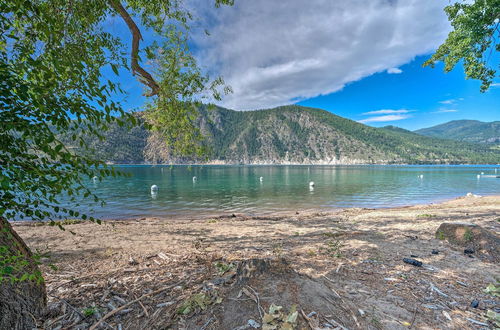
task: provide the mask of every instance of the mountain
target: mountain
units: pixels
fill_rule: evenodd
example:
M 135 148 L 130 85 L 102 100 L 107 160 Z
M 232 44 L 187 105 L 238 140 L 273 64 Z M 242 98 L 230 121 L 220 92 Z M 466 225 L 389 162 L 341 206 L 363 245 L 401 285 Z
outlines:
M 483 122 L 475 120 L 454 120 L 446 123 L 431 127 L 417 130 L 414 132 L 426 136 L 469 142 L 492 144 L 500 144 L 500 121 L 488 122 Z
M 375 128 L 338 116 L 323 110 L 291 105 L 266 110 L 248 111 L 235 111 L 218 107 L 211 108 L 203 107 L 199 109 L 200 114 L 197 123 L 206 137 L 205 143 L 212 149 L 207 158 L 209 163 L 236 164 L 411 164 L 500 163 L 500 150 L 492 149 L 488 146 L 428 137 L 395 127 Z M 147 162 L 170 163 L 191 163 L 197 160 L 171 157 L 164 142 L 144 129 L 139 127 L 129 131 L 114 125 L 109 131 L 105 132 L 106 139 L 103 143 L 92 137 L 87 137 L 88 143 L 96 149 L 96 156 L 103 160 L 119 163 L 138 163 Z M 78 150 L 77 146 L 69 146 Z

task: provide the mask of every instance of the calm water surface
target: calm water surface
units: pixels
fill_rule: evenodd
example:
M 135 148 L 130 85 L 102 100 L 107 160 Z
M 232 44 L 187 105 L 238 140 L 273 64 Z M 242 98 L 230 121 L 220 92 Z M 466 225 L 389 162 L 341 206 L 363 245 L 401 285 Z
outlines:
M 121 171 L 128 172 L 134 176 L 127 178 L 107 178 L 103 182 L 89 183 L 97 194 L 108 202 L 105 206 L 81 207 L 83 211 L 105 219 L 115 219 L 162 216 L 230 213 L 262 214 L 270 212 L 306 209 L 329 209 L 345 207 L 370 207 L 377 208 L 435 202 L 464 195 L 469 192 L 482 195 L 500 194 L 500 179 L 486 176 L 495 174 L 495 168 L 500 173 L 500 166 L 191 166 L 117 166 Z M 153 184 L 158 186 L 158 194 L 152 195 L 150 189 Z M 315 181 L 313 190 L 309 186 L 309 181 Z M 486 175 L 478 179 L 477 175 L 482 172 Z

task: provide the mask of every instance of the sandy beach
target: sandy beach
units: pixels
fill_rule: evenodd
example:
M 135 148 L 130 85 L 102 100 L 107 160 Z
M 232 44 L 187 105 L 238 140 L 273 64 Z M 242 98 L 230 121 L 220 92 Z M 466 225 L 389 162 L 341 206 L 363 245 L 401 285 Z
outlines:
M 252 321 L 268 326 L 262 315 L 270 314 L 269 308 L 272 304 L 283 307 L 284 314 L 296 305 L 298 317 L 294 326 L 298 329 L 318 328 L 409 329 L 469 329 L 494 327 L 486 312 L 500 308 L 500 299 L 483 291 L 488 285 L 497 283 L 500 276 L 500 264 L 477 253 L 464 254 L 465 249 L 435 235 L 440 224 L 448 222 L 463 222 L 475 224 L 498 235 L 500 231 L 500 196 L 464 197 L 437 204 L 381 209 L 350 208 L 331 212 L 296 211 L 267 216 L 253 217 L 238 214 L 215 217 L 163 219 L 153 218 L 106 222 L 101 225 L 83 222 L 65 225 L 65 231 L 35 223 L 15 223 L 14 228 L 34 251 L 44 254 L 42 268 L 46 279 L 49 307 L 43 326 L 47 328 L 86 329 L 90 327 L 116 329 L 251 329 Z M 266 260 L 266 269 L 246 282 L 241 282 L 241 264 L 248 259 Z M 420 267 L 404 263 L 402 258 L 414 258 L 424 264 Z M 280 323 L 276 317 L 269 325 Z

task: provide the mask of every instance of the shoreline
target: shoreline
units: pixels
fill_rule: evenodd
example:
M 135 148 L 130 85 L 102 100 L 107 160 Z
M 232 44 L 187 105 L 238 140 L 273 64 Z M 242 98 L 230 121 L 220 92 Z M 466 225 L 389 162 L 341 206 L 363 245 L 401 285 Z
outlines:
M 483 258 L 480 254 L 466 255 L 463 248 L 436 237 L 436 231 L 440 224 L 448 222 L 470 222 L 496 234 L 500 233 L 500 196 L 462 197 L 439 203 L 380 209 L 346 208 L 328 212 L 313 210 L 253 217 L 244 215 L 171 219 L 120 220 L 105 222 L 101 225 L 85 222 L 65 225 L 66 231 L 33 223 L 13 227 L 32 249 L 47 254 L 41 261 L 52 313 L 44 322 L 54 327 L 76 323 L 85 330 L 115 308 L 163 287 L 180 287 L 147 298 L 126 308 L 127 313 L 115 315 L 105 321 L 115 328 L 120 324 L 126 329 L 159 328 L 169 325 L 174 329 L 198 329 L 211 319 L 213 324 L 205 329 L 233 329 L 251 319 L 262 322 L 252 299 L 238 298 L 239 283 L 225 284 L 224 276 L 235 276 L 234 268 L 246 261 L 265 258 L 273 265 L 285 260 L 285 274 L 274 268 L 247 283 L 262 297 L 261 303 L 266 312 L 271 304 L 281 305 L 286 311 L 295 303 L 308 314 L 313 311 L 321 315 L 337 315 L 339 322 L 350 328 L 405 329 L 412 325 L 416 328 L 447 328 L 474 329 L 470 319 L 487 324 L 486 310 L 500 307 L 500 300 L 484 292 L 488 285 L 495 284 L 500 273 L 500 265 Z M 214 293 L 219 300 L 208 300 L 185 315 L 179 315 L 178 311 L 195 297 L 205 297 Z M 95 309 L 96 313 L 77 320 L 67 309 L 67 304 L 79 311 Z M 402 259 L 411 257 L 423 262 L 422 268 L 408 265 Z M 470 307 L 473 299 L 479 300 L 479 308 Z M 300 316 L 299 325 L 307 327 L 307 321 Z
M 230 218 L 234 215 L 237 217 L 248 217 L 252 218 L 257 217 L 290 216 L 296 215 L 298 211 L 301 214 L 310 214 L 319 212 L 330 213 L 336 213 L 351 210 L 385 210 L 402 209 L 421 206 L 422 207 L 441 204 L 461 199 L 468 198 L 467 194 L 453 197 L 444 197 L 435 199 L 429 202 L 419 202 L 414 204 L 394 205 L 383 207 L 366 207 L 362 206 L 340 207 L 323 207 L 299 208 L 291 210 L 275 210 L 265 211 L 261 213 L 244 213 L 236 211 L 218 212 L 195 212 L 187 214 L 177 214 L 158 216 L 141 216 L 126 218 L 116 218 L 112 217 L 106 218 L 99 219 L 107 222 L 120 221 L 132 221 L 155 220 L 192 220 L 196 219 L 205 220 L 216 217 L 225 218 Z M 30 220 L 15 220 L 9 222 L 14 225 L 20 226 L 25 225 L 29 225 L 40 221 Z M 475 198 L 491 197 L 500 199 L 500 195 L 495 193 L 480 195 L 476 195 L 472 193 Z M 88 220 L 75 219 L 66 219 L 72 221 L 89 222 Z M 65 219 L 53 220 L 56 221 L 64 221 Z M 41 221 L 47 222 L 52 220 Z
M 407 163 L 395 163 L 391 164 L 379 163 L 330 163 L 326 164 L 320 163 L 317 164 L 313 163 L 247 163 L 243 164 L 233 163 L 196 163 L 192 164 L 186 163 L 173 164 L 161 163 L 156 164 L 150 163 L 106 163 L 106 165 L 117 166 L 191 166 L 454 166 L 477 167 L 485 166 L 486 167 L 498 167 L 500 164 L 487 164 L 465 163 L 456 164 L 430 163 L 419 164 Z

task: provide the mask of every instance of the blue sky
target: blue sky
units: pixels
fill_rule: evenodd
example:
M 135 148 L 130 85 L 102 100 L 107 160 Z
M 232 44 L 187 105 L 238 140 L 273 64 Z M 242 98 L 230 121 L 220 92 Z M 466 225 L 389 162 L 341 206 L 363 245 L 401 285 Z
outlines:
M 358 121 L 388 114 L 364 114 L 380 110 L 402 110 L 393 114 L 409 117 L 405 119 L 365 123 L 372 126 L 380 126 L 393 125 L 412 130 L 431 126 L 452 120 L 463 119 L 473 119 L 483 121 L 491 121 L 500 120 L 500 84 L 493 86 L 485 93 L 479 92 L 480 82 L 475 80 L 465 80 L 463 68 L 460 64 L 452 72 L 444 73 L 440 63 L 434 68 L 421 66 L 430 56 L 420 56 L 400 67 L 402 72 L 398 74 L 390 74 L 386 72 L 377 73 L 346 85 L 341 91 L 305 100 L 297 104 L 324 109 L 343 117 Z
M 190 44 L 203 70 L 214 76 L 221 75 L 235 91 L 218 104 L 234 110 L 248 110 L 268 108 L 293 103 L 327 110 L 341 116 L 373 126 L 393 125 L 412 130 L 431 126 L 455 119 L 500 120 L 500 80 L 486 93 L 479 93 L 479 81 L 465 80 L 461 65 L 449 73 L 444 73 L 440 64 L 433 68 L 423 68 L 422 64 L 446 37 L 450 27 L 443 10 L 447 0 L 339 0 L 334 2 L 327 0 L 289 0 L 285 3 L 278 1 L 255 0 L 251 1 L 237 1 L 235 6 L 215 10 L 208 1 L 194 8 L 197 29 L 193 30 Z M 122 102 L 126 109 L 140 109 L 144 102 L 141 85 L 126 71 L 122 70 L 118 78 L 129 95 Z M 128 31 L 120 20 L 110 19 L 107 29 L 129 41 Z M 143 46 L 155 38 L 150 32 L 142 31 L 145 38 Z M 204 32 L 206 27 L 211 32 L 209 37 Z M 104 74 L 113 76 L 110 69 Z

